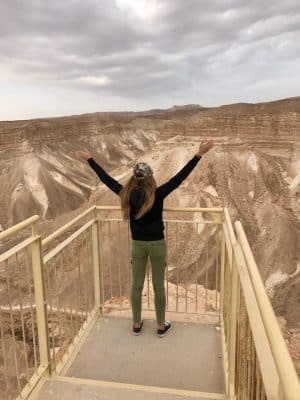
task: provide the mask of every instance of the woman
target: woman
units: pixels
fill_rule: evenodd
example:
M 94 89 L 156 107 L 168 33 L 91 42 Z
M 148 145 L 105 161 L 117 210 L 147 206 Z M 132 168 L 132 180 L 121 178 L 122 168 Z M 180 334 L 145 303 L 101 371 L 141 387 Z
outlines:
M 123 186 L 104 171 L 95 161 L 87 150 L 76 152 L 78 156 L 87 161 L 103 183 L 121 198 L 121 208 L 124 220 L 130 220 L 132 239 L 131 257 L 132 261 L 132 284 L 130 296 L 131 300 L 133 319 L 132 334 L 140 335 L 143 325 L 141 318 L 141 297 L 145 279 L 147 259 L 149 255 L 152 267 L 152 277 L 155 300 L 156 317 L 158 326 L 156 334 L 160 337 L 165 336 L 172 327 L 171 321 L 165 321 L 166 298 L 164 284 L 164 278 L 166 262 L 166 245 L 164 235 L 164 227 L 162 217 L 164 199 L 181 184 L 184 179 L 189 175 L 204 154 L 212 148 L 213 144 L 212 140 L 200 144 L 198 152 L 194 156 L 175 176 L 161 186 L 157 187 L 151 167 L 147 164 L 140 162 L 135 165 L 132 176 L 127 183 Z

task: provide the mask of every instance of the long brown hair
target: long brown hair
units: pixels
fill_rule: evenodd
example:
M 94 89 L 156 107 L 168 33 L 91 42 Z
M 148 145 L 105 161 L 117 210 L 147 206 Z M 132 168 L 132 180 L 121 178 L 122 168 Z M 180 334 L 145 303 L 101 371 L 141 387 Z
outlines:
M 133 189 L 140 187 L 144 188 L 144 195 L 145 193 L 144 201 L 141 207 L 135 216 L 135 220 L 141 218 L 144 214 L 150 210 L 153 205 L 155 200 L 155 196 L 156 182 L 153 176 L 149 176 L 141 178 L 132 176 L 127 183 L 123 188 L 120 193 L 121 201 L 121 209 L 123 216 L 124 220 L 128 220 L 130 217 L 130 195 Z

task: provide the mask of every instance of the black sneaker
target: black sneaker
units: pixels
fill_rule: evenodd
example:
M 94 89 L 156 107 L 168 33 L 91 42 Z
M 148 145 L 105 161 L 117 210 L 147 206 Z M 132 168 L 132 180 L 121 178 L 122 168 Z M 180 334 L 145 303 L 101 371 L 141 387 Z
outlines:
M 135 335 L 140 335 L 141 333 L 141 332 L 143 325 L 143 319 L 140 324 L 140 327 L 139 328 L 135 328 L 134 325 L 132 329 L 132 334 Z
M 172 328 L 172 326 L 171 321 L 165 321 L 164 324 L 165 328 L 163 329 L 158 329 L 157 332 L 157 336 L 162 337 L 164 337 Z

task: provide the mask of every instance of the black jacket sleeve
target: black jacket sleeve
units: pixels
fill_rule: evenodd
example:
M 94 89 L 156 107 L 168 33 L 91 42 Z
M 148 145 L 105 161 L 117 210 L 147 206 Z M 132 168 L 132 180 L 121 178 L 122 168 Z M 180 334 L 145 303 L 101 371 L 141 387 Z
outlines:
M 162 197 L 164 198 L 167 196 L 180 185 L 183 181 L 190 174 L 201 158 L 201 156 L 199 156 L 195 155 L 179 172 L 168 181 L 164 184 L 160 186 L 157 190 Z
M 106 172 L 101 166 L 99 166 L 93 158 L 90 158 L 87 160 L 90 166 L 96 173 L 102 182 L 110 189 L 115 193 L 118 195 L 123 187 L 122 185 L 108 174 Z

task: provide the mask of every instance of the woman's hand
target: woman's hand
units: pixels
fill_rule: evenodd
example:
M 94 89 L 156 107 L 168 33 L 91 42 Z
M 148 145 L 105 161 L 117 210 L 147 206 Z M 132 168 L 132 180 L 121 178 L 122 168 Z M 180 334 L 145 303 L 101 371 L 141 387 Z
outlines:
M 202 141 L 199 147 L 198 153 L 196 153 L 200 156 L 202 156 L 210 150 L 213 146 L 214 145 L 212 140 L 208 141 Z
M 75 152 L 77 156 L 86 161 L 90 158 L 92 157 L 90 153 L 86 148 L 85 151 L 77 151 Z

